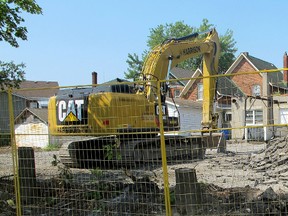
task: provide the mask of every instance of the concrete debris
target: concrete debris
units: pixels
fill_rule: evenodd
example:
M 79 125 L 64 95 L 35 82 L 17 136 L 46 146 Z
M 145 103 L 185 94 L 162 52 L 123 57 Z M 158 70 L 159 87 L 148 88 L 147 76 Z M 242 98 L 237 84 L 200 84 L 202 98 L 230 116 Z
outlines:
M 263 172 L 267 174 L 268 176 L 273 177 L 280 177 L 287 176 L 288 174 L 288 167 L 286 164 L 288 160 L 288 139 L 287 135 L 286 137 L 281 137 L 275 138 L 268 143 L 266 149 L 260 152 L 251 154 L 249 166 L 258 172 Z

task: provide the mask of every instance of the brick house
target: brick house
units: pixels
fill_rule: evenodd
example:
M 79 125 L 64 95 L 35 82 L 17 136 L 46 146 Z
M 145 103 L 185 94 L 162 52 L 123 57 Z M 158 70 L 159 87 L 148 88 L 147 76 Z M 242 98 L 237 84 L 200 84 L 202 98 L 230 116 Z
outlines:
M 269 124 L 268 119 L 272 117 L 269 113 L 267 106 L 267 98 L 268 92 L 275 92 L 275 90 L 279 91 L 279 83 L 283 83 L 283 76 L 281 72 L 271 73 L 250 74 L 246 76 L 242 73 L 249 72 L 254 72 L 266 69 L 277 69 L 274 65 L 268 62 L 249 55 L 247 52 L 243 52 L 238 56 L 234 62 L 226 72 L 227 76 L 217 78 L 217 82 L 216 101 L 215 106 L 216 110 L 219 114 L 219 128 L 237 128 L 251 125 L 255 126 Z M 187 83 L 181 92 L 180 97 L 188 100 L 197 101 L 202 101 L 203 92 L 202 73 L 200 69 L 197 69 L 190 80 Z M 232 138 L 243 138 L 249 140 L 266 140 L 273 136 L 273 133 L 268 128 L 262 127 L 257 128 L 245 129 L 239 129 L 233 130 Z M 260 118 L 261 122 L 255 122 L 255 118 Z M 254 118 L 254 122 L 250 120 Z
M 180 94 L 185 86 L 186 86 L 189 80 L 188 79 L 192 76 L 194 72 L 189 70 L 182 69 L 180 68 L 174 67 L 171 71 L 169 75 L 169 79 L 173 80 L 174 79 L 178 79 L 178 81 L 173 82 L 169 83 L 170 87 L 170 93 L 169 97 L 171 98 L 175 98 L 180 97 Z
M 230 80 L 230 78 L 218 78 L 217 83 L 222 82 L 221 87 L 224 88 L 225 82 L 229 88 L 233 87 L 233 91 L 231 93 L 227 92 L 227 89 L 223 89 L 219 88 L 219 94 L 223 93 L 224 95 L 229 93 L 229 95 L 238 93 L 241 94 L 250 95 L 257 94 L 263 89 L 262 82 L 263 79 L 262 74 L 250 74 L 247 76 L 232 76 Z M 274 65 L 270 63 L 254 57 L 245 52 L 240 54 L 240 55 L 234 62 L 226 72 L 225 74 L 233 74 L 249 72 L 257 71 L 267 69 L 277 69 Z M 202 73 L 200 69 L 197 69 L 193 75 L 192 78 L 183 89 L 180 96 L 186 99 L 192 100 L 194 101 L 198 100 L 202 100 L 203 89 L 202 82 Z M 276 83 L 283 79 L 283 75 L 279 72 L 280 73 L 269 73 L 268 76 L 269 82 Z M 229 80 L 233 81 L 229 84 Z
M 242 52 L 226 72 L 226 74 L 233 74 L 251 72 L 262 70 L 278 69 L 273 64 L 263 60 L 256 58 L 252 56 L 247 52 Z M 232 76 L 231 79 L 245 95 L 252 96 L 263 96 L 265 89 L 268 86 L 263 86 L 263 73 L 251 74 L 246 76 L 242 75 L 240 76 Z M 268 82 L 273 83 L 280 83 L 283 79 L 283 74 L 280 72 L 276 73 L 267 73 L 268 77 Z
M 227 128 L 231 127 L 230 121 L 231 119 L 231 95 L 243 95 L 243 93 L 236 85 L 236 84 L 226 77 L 221 77 L 217 79 L 217 85 L 216 98 L 217 96 L 216 110 L 219 115 L 218 128 Z M 183 89 L 180 95 L 181 98 L 197 102 L 203 102 L 203 95 L 202 72 L 200 69 L 197 69 L 187 84 Z M 202 113 L 201 116 L 202 118 Z
M 272 121 L 274 118 L 272 114 L 273 110 L 273 106 L 270 102 L 274 100 L 270 97 L 274 94 L 275 88 L 272 86 L 276 86 L 283 82 L 283 75 L 280 71 L 271 73 L 257 73 L 244 75 L 248 72 L 256 72 L 260 70 L 265 70 L 278 69 L 271 63 L 254 57 L 245 52 L 240 54 L 233 64 L 230 67 L 225 74 L 233 74 L 235 75 L 230 78 L 245 95 L 240 96 L 232 95 L 233 97 L 231 107 L 232 116 L 231 123 L 232 127 L 240 129 L 233 129 L 232 138 L 237 139 L 264 141 L 268 140 L 275 135 L 275 134 L 271 127 L 264 127 L 274 123 Z M 242 74 L 238 76 L 236 75 L 237 73 Z M 280 109 L 276 107 L 275 111 Z M 253 126 L 250 129 L 249 126 Z
M 179 117 L 180 121 L 180 129 L 181 133 L 191 130 L 197 130 L 201 129 L 202 113 L 202 101 L 188 100 L 180 96 L 183 91 L 185 87 L 186 89 L 190 79 L 190 78 L 194 76 L 196 72 L 175 67 L 171 70 L 169 80 L 178 79 L 177 81 L 173 81 L 169 84 L 170 86 L 170 92 L 169 96 L 166 101 L 168 108 L 169 116 Z
M 181 112 L 184 112 L 179 114 L 181 118 L 181 128 L 193 130 L 196 129 L 198 130 L 202 128 L 201 124 L 202 118 L 203 89 L 202 80 L 202 72 L 199 68 L 193 73 L 191 70 L 190 73 L 186 72 L 185 87 L 181 86 L 181 91 L 178 97 L 180 99 L 176 100 L 176 105 Z M 231 122 L 231 95 L 244 95 L 233 82 L 229 78 L 225 77 L 222 77 L 217 79 L 217 97 L 216 110 L 220 116 L 218 123 L 218 128 L 231 128 L 230 120 Z M 172 110 L 171 113 L 176 111 L 173 108 L 171 101 L 168 101 L 168 107 Z M 186 108 L 190 105 L 190 110 Z M 186 117 L 191 118 L 187 121 Z M 189 103 L 184 101 L 190 101 Z M 184 124 L 190 124 L 187 126 Z M 190 111 L 193 109 L 193 112 Z M 187 122 L 192 121 L 189 123 Z M 197 124 L 194 123 L 197 122 Z

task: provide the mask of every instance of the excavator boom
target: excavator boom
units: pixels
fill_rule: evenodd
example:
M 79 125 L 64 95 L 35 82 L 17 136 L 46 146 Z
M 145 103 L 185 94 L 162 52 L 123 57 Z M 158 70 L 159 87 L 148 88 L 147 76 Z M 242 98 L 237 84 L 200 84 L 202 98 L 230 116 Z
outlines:
M 204 129 L 216 128 L 217 117 L 213 112 L 213 105 L 215 93 L 216 82 L 214 77 L 212 76 L 218 74 L 218 61 L 220 53 L 220 47 L 218 35 L 216 30 L 213 29 L 202 33 L 195 33 L 184 37 L 168 40 L 153 49 L 149 54 L 145 62 L 142 73 L 144 80 L 148 81 L 144 89 L 148 100 L 151 101 L 156 101 L 157 80 L 165 80 L 169 70 L 178 64 L 188 59 L 201 55 L 203 55 L 203 85 L 204 89 L 203 100 L 203 115 L 202 124 Z M 207 37 L 201 38 L 198 37 L 203 34 L 207 34 Z

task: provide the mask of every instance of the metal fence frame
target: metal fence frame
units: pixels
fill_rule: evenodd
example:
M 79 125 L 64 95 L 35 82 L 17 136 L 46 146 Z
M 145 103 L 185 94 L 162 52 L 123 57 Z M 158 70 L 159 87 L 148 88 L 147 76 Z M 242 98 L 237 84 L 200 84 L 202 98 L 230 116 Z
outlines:
M 195 169 L 189 168 L 181 168 L 176 170 L 176 178 L 179 183 L 176 187 L 172 194 L 171 193 L 169 178 L 168 163 L 166 159 L 167 157 L 166 153 L 167 153 L 165 142 L 165 133 L 163 125 L 163 114 L 161 108 L 159 113 L 160 129 L 159 131 L 161 148 L 162 164 L 161 168 L 163 177 L 162 179 L 163 183 L 164 201 L 165 210 L 164 214 L 168 216 L 173 216 L 173 206 L 171 206 L 171 199 L 175 199 L 175 197 L 179 200 L 178 205 L 183 204 L 184 206 L 178 206 L 183 215 L 189 215 L 189 211 L 197 211 L 193 208 L 196 206 L 198 212 L 206 208 L 210 204 L 204 204 L 203 206 L 198 202 L 200 187 L 209 187 L 209 190 L 216 193 L 212 195 L 217 198 L 221 197 L 222 201 L 225 202 L 223 193 L 228 193 L 228 189 L 219 188 L 213 184 L 213 189 L 211 185 L 208 186 L 200 182 L 198 185 Z M 13 99 L 12 97 L 13 89 L 9 89 L 7 90 L 9 105 L 9 112 L 11 141 L 13 169 L 14 182 L 15 204 L 10 204 L 14 206 L 17 216 L 25 215 L 23 212 L 23 206 L 25 206 L 22 199 L 21 193 L 23 193 L 23 188 L 21 188 L 21 180 L 19 176 L 20 174 L 21 166 L 27 166 L 27 161 L 21 163 L 22 154 L 19 159 L 19 147 L 17 147 L 15 135 Z M 280 200 L 279 196 L 273 191 L 269 193 L 265 190 L 266 194 L 260 194 L 259 198 L 263 199 L 263 205 L 270 205 L 276 208 L 278 201 L 281 209 L 286 208 L 287 210 L 287 200 Z M 288 125 L 282 124 L 266 124 L 259 126 L 251 126 L 247 125 L 235 128 L 220 128 L 216 130 L 245 130 L 246 128 L 271 127 L 282 127 Z M 161 104 L 161 83 L 168 81 L 166 80 L 157 81 L 157 88 L 158 104 Z M 237 76 L 250 74 L 269 73 L 277 72 L 279 70 L 263 70 L 265 71 L 260 71 L 248 73 L 239 73 Z M 247 216 L 251 214 L 250 204 L 245 201 L 245 205 L 243 204 L 244 208 L 246 207 Z M 210 76 L 214 78 L 226 76 L 234 76 L 230 75 L 220 74 L 222 75 Z M 234 196 L 243 191 L 233 191 Z M 184 79 L 178 79 L 176 80 L 169 80 L 169 82 L 178 81 Z M 271 214 L 277 214 L 278 211 L 271 212 Z M 215 215 L 220 214 L 220 211 L 215 213 Z M 284 156 L 287 156 L 286 152 L 284 150 Z M 200 196 L 206 197 L 205 193 Z M 192 132 L 202 132 L 201 130 Z M 230 205 L 232 203 L 226 203 L 226 205 Z M 195 204 L 190 206 L 191 202 Z M 283 163 L 286 161 L 282 158 Z M 237 144 L 241 145 L 241 141 Z M 258 215 L 258 213 L 254 213 L 254 215 Z M 175 190 L 178 193 L 175 195 Z M 133 213 L 129 214 L 126 215 L 133 215 Z M 203 78 L 209 78 L 208 76 Z M 288 213 L 286 209 L 285 213 Z M 276 198 L 272 196 L 277 196 Z M 258 208 L 264 207 L 262 206 Z M 240 213 L 240 209 L 238 213 Z

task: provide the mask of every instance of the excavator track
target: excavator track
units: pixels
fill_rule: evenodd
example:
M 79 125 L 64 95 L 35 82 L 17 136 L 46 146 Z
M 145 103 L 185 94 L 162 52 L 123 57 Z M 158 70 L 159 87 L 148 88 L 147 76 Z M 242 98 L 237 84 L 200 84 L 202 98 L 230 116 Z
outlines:
M 59 156 L 62 163 L 66 166 L 72 168 L 78 168 L 79 166 L 76 159 L 76 155 L 73 154 L 74 151 L 71 151 L 71 147 L 73 150 L 73 141 L 68 141 L 63 144 L 59 151 Z
M 71 141 L 65 143 L 60 150 L 60 159 L 63 164 L 71 168 L 82 168 L 86 169 L 103 168 L 113 168 L 137 166 L 142 164 L 161 165 L 162 156 L 161 151 L 161 144 L 160 137 L 140 138 L 127 138 L 112 136 L 100 137 L 88 138 Z M 220 143 L 223 136 L 213 136 L 214 141 L 211 147 L 211 139 L 207 139 L 207 137 L 199 136 L 166 136 L 165 139 L 166 154 L 168 163 L 183 163 L 190 160 L 201 159 L 205 158 L 205 152 L 206 148 L 215 147 Z
M 66 142 L 61 147 L 59 152 L 59 156 L 62 163 L 68 167 L 73 168 L 92 168 L 99 167 L 107 165 L 110 161 L 106 158 L 107 156 L 105 153 L 105 146 L 115 146 L 117 141 L 116 136 L 106 136 L 104 137 L 95 137 L 83 138 Z

